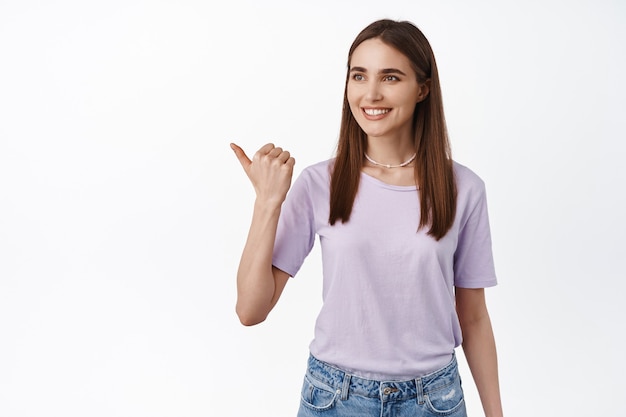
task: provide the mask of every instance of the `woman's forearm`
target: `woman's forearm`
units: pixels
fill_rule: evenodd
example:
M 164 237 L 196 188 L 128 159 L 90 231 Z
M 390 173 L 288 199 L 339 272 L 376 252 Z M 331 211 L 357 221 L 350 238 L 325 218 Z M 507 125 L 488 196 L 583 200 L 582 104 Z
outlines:
M 274 276 L 272 272 L 272 256 L 278 220 L 281 206 L 261 204 L 257 201 L 254 208 L 252 220 L 247 239 L 242 254 L 237 274 L 237 299 L 236 310 L 241 322 L 247 325 L 256 324 L 264 320 L 273 306 L 273 301 L 276 290 Z
M 251 225 L 241 258 L 237 274 L 237 298 L 236 311 L 243 325 L 253 325 L 264 321 L 278 299 L 287 281 L 288 275 L 272 267 L 272 258 L 281 206 L 289 189 L 295 161 L 286 150 L 269 143 L 259 149 L 250 160 L 241 147 L 235 144 L 230 145 L 255 189 L 256 197 Z
M 496 347 L 493 332 L 489 315 L 485 312 L 479 319 L 463 324 L 463 350 L 481 399 L 482 404 L 486 417 L 501 417 L 503 414 L 499 386 L 498 369 Z

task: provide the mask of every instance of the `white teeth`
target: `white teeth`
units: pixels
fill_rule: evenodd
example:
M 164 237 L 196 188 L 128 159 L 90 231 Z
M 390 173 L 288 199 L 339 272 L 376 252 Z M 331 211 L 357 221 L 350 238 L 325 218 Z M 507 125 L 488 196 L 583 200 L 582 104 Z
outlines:
M 364 109 L 365 113 L 371 116 L 375 116 L 388 113 L 391 110 L 389 109 Z

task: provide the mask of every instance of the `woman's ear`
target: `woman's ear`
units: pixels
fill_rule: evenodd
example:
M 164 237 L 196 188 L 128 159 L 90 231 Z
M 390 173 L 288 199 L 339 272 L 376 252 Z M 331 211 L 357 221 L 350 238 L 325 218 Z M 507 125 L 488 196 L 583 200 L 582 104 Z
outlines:
M 424 83 L 420 83 L 419 86 L 418 100 L 417 103 L 418 103 L 424 100 L 428 95 L 430 90 L 430 86 L 431 80 L 427 79 Z

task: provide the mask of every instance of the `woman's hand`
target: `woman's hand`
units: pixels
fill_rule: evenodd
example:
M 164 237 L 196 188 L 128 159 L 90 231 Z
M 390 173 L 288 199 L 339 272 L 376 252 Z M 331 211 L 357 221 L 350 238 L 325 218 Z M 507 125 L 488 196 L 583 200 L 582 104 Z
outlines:
M 230 145 L 254 188 L 258 202 L 265 204 L 276 204 L 280 206 L 284 200 L 290 187 L 295 161 L 288 151 L 269 143 L 259 149 L 250 160 L 243 150 L 237 145 L 232 143 Z

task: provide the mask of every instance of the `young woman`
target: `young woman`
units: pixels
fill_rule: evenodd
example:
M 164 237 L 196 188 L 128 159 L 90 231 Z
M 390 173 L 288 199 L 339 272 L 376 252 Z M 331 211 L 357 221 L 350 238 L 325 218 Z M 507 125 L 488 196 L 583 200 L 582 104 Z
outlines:
M 323 259 L 323 305 L 316 323 L 298 416 L 466 416 L 466 412 L 454 351 L 461 342 L 487 417 L 502 416 L 494 340 L 483 289 L 496 284 L 484 184 L 471 170 L 451 160 L 436 63 L 430 45 L 422 33 L 412 23 L 382 20 L 367 26 L 356 38 L 349 51 L 342 120 L 336 158 L 305 168 L 290 190 L 294 160 L 287 151 L 268 143 L 257 151 L 251 161 L 238 145 L 230 145 L 257 192 L 252 220 L 237 276 L 237 313 L 244 326 L 263 322 L 278 300 L 289 278 L 296 275 L 319 235 Z

